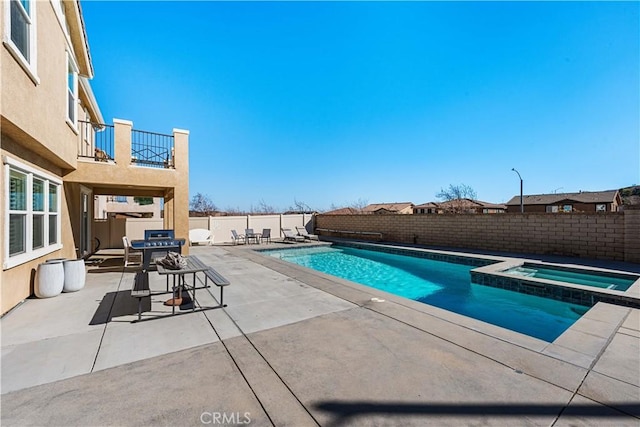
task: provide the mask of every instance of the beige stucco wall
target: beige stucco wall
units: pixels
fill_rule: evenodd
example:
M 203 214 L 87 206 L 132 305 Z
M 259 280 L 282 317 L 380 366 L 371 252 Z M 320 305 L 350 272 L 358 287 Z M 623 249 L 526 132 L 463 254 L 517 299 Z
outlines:
M 1 124 L 0 154 L 21 162 L 28 166 L 58 178 L 63 182 L 66 170 L 75 167 L 77 156 L 77 134 L 67 122 L 67 57 L 68 45 L 61 25 L 50 1 L 42 1 L 35 4 L 36 22 L 36 79 L 29 75 L 4 42 L 0 48 L 0 108 Z M 71 221 L 79 205 L 79 194 L 65 183 L 61 190 L 61 237 L 62 249 L 53 251 L 40 257 L 2 271 L 1 278 L 0 309 L 3 314 L 33 292 L 33 283 L 38 264 L 49 258 L 75 258 L 74 226 Z M 5 16 L 9 12 L 10 2 L 6 1 L 0 4 L 0 19 L 3 29 L 0 33 L 4 40 L 4 28 Z M 76 51 L 81 53 L 80 74 L 88 71 L 85 52 L 80 52 L 78 46 L 83 48 L 82 43 L 77 43 Z M 0 235 L 4 243 L 5 219 L 2 215 Z M 75 3 L 68 13 L 77 15 L 78 10 Z M 5 211 L 5 196 L 0 200 L 1 212 Z M 0 252 L 0 262 L 4 262 L 4 247 Z M 74 35 L 75 41 L 83 39 L 83 35 Z M 80 104 L 77 109 L 79 117 L 83 108 Z
M 164 229 L 175 229 L 175 236 L 188 239 L 189 224 L 189 131 L 174 129 L 175 158 L 174 180 L 172 188 L 166 189 L 164 201 Z M 183 254 L 189 254 L 189 246 L 185 245 L 183 249 Z
M 71 127 L 66 123 L 67 109 L 67 42 L 50 1 L 43 1 L 36 4 L 37 22 L 36 26 L 37 52 L 37 75 L 40 83 L 35 83 L 16 60 L 5 45 L 1 46 L 1 79 L 0 86 L 2 125 L 2 132 L 13 136 L 18 142 L 28 144 L 30 149 L 44 157 L 50 158 L 55 165 L 68 168 L 76 165 L 76 135 Z M 4 1 L 0 6 L 2 13 L 0 20 L 4 25 L 4 17 L 10 5 L 10 1 Z
M 19 265 L 2 271 L 0 287 L 1 291 L 0 311 L 4 313 L 24 299 L 33 293 L 33 282 L 38 264 L 50 258 L 75 258 L 75 248 L 71 220 L 67 188 L 64 185 L 60 195 L 61 201 L 61 241 L 63 245 L 62 250 L 56 250 L 40 257 Z M 61 170 L 49 161 L 30 151 L 6 135 L 2 135 L 0 154 L 15 159 L 35 169 L 57 177 L 62 181 Z M 5 242 L 4 229 L 5 218 L 3 214 L 0 229 L 1 242 Z M 5 197 L 0 197 L 0 212 L 5 212 Z M 0 251 L 0 266 L 4 261 L 4 247 Z M 2 186 L 4 195 L 4 180 Z

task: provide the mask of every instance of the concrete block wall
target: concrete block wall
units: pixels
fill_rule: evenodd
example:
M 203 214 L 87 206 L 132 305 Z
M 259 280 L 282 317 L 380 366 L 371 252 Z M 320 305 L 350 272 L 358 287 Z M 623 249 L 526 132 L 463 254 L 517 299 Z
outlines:
M 640 209 L 614 213 L 592 213 L 550 214 L 542 213 L 473 215 L 317 215 L 316 228 L 356 232 L 381 232 L 383 241 L 403 243 L 413 243 L 422 245 L 539 254 L 550 254 L 632 262 L 640 262 Z M 317 234 L 353 238 L 355 234 L 320 231 L 316 230 Z M 375 235 L 357 235 L 358 239 L 379 240 Z
M 624 209 L 624 222 L 625 244 L 625 261 L 629 262 L 640 263 L 640 206 L 631 206 Z

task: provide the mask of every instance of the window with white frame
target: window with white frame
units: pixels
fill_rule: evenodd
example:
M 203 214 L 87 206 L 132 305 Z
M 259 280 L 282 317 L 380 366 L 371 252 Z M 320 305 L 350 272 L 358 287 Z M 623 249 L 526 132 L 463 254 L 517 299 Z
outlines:
M 11 0 L 3 2 L 5 6 L 4 41 L 9 50 L 36 83 L 39 83 L 36 73 L 36 64 L 37 60 L 36 49 L 36 0 Z
M 5 164 L 6 199 L 5 224 L 5 232 L 8 237 L 5 242 L 5 258 L 3 268 L 9 268 L 47 254 L 62 247 L 60 239 L 60 200 L 61 182 L 53 177 L 38 171 L 17 161 L 6 159 Z
M 31 6 L 31 0 L 11 0 L 11 18 L 10 28 L 11 40 L 27 62 L 30 62 L 31 53 L 30 44 Z
M 606 212 L 606 204 L 596 204 L 596 212 Z
M 76 121 L 76 117 L 78 85 L 78 69 L 70 53 L 68 53 L 67 56 L 67 113 L 68 111 L 67 118 L 75 127 Z

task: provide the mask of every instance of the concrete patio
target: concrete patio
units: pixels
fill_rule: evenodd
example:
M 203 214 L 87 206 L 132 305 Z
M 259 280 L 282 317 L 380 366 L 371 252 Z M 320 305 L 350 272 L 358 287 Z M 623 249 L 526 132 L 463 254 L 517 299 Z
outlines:
M 87 284 L 81 291 L 43 300 L 30 299 L 0 320 L 2 339 L 2 425 L 93 426 L 116 425 L 238 425 L 315 426 L 432 425 L 639 426 L 640 420 L 640 310 L 599 303 L 553 343 L 549 343 L 294 265 L 252 251 L 256 246 L 192 247 L 190 251 L 233 283 L 224 290 L 227 307 L 134 323 L 138 304 L 130 295 L 133 270 L 123 271 L 121 254 L 105 255 L 101 264 L 88 267 Z M 168 314 L 170 309 L 162 304 L 170 295 L 153 296 L 144 319 Z M 198 291 L 199 305 L 217 306 L 218 289 Z M 164 279 L 152 272 L 152 288 L 164 289 Z

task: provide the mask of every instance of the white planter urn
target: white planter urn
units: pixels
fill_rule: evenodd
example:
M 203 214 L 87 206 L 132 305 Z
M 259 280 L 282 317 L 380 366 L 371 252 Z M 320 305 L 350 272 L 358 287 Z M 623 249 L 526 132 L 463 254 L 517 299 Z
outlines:
M 77 259 L 75 260 L 67 260 L 63 262 L 64 270 L 64 279 L 63 292 L 75 292 L 85 287 L 86 275 L 84 259 Z
M 62 292 L 64 285 L 64 270 L 62 262 L 46 262 L 38 265 L 34 289 L 35 295 L 39 298 L 47 298 L 57 296 Z

